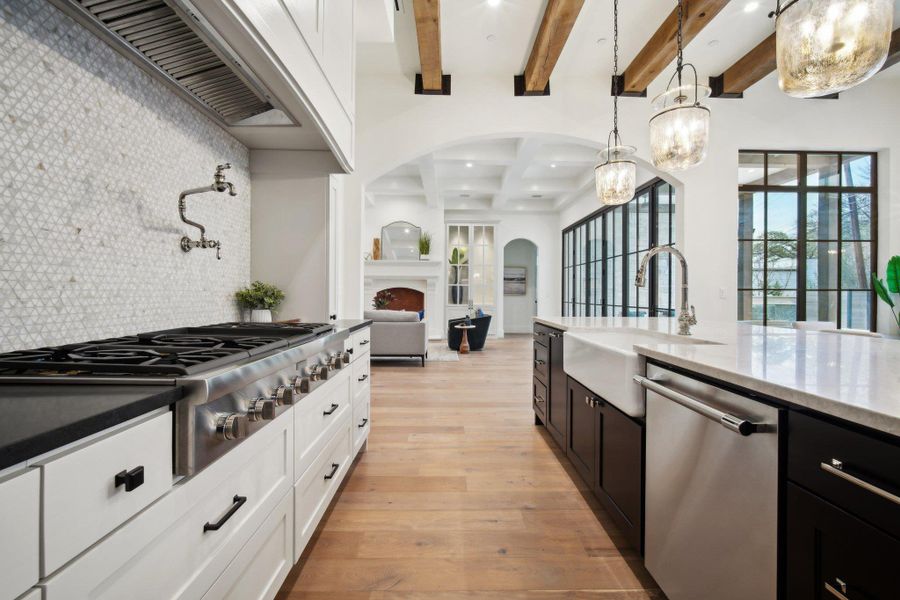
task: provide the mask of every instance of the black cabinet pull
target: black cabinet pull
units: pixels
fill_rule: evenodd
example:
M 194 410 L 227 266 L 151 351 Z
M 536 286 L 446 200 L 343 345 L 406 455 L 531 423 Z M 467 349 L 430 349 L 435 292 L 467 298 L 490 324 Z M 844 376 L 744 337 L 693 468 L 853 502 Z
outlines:
M 350 354 L 353 354 L 354 350 L 353 348 L 349 348 L 348 350 L 347 348 L 347 352 Z
M 369 344 L 370 340 L 364 340 L 359 343 L 360 347 L 361 346 Z
M 203 531 L 217 531 L 240 509 L 247 500 L 246 496 L 235 495 L 233 498 L 233 503 L 229 510 L 222 517 L 219 521 L 213 524 L 208 522 L 204 524 Z
M 535 366 L 543 366 L 545 363 L 545 361 L 540 359 L 535 359 L 534 362 Z
M 144 467 L 141 465 L 129 471 L 127 470 L 123 470 L 115 475 L 115 488 L 124 485 L 126 492 L 130 492 L 139 487 L 144 483 Z
M 361 382 L 365 381 L 368 378 L 368 374 L 364 374 L 358 378 L 358 381 Z
M 332 463 L 332 468 L 330 473 L 325 475 L 324 478 L 325 480 L 329 480 L 333 478 L 335 475 L 339 467 L 339 463 Z
M 368 422 L 368 418 L 363 418 L 361 422 L 358 426 L 358 428 L 364 428 Z
M 325 411 L 324 410 L 323 415 L 328 416 L 332 414 L 339 408 L 339 404 L 336 404 L 332 403 L 330 409 L 330 410 Z

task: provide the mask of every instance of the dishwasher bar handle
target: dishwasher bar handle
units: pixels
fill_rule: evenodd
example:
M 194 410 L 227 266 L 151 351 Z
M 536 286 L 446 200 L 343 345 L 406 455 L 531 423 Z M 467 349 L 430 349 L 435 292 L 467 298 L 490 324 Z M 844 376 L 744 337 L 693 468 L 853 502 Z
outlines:
M 643 387 L 701 415 L 719 423 L 726 428 L 742 435 L 746 436 L 765 430 L 762 426 L 721 411 L 695 399 L 666 387 L 651 379 L 636 374 L 632 379 Z

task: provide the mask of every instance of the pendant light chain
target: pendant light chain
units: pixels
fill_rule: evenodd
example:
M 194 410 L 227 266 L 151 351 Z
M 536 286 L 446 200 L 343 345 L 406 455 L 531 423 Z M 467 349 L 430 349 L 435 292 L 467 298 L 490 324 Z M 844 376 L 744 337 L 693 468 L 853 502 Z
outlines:
M 618 43 L 618 0 L 614 0 L 614 44 L 613 48 L 614 52 L 614 111 L 614 123 L 613 132 L 614 142 L 618 147 L 619 143 L 618 120 L 619 75 L 618 72 L 618 52 L 619 48 Z
M 677 58 L 676 69 L 679 88 L 682 84 L 683 56 L 683 0 L 678 0 L 678 15 L 677 38 Z

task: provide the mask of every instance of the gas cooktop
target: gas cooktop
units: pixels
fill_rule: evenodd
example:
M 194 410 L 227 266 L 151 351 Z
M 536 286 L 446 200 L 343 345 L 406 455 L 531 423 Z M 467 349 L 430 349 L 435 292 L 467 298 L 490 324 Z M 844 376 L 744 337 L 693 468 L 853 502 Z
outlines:
M 68 377 L 152 377 L 175 378 L 216 369 L 245 359 L 303 343 L 334 330 L 330 324 L 303 323 L 224 323 L 215 325 L 179 328 L 95 341 L 0 354 L 0 377 L 18 376 L 63 378 Z

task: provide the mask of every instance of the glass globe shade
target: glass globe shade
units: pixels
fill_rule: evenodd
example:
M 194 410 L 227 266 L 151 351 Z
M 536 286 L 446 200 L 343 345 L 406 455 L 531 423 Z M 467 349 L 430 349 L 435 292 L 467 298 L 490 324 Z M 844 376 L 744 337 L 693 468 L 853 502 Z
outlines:
M 627 203 L 634 198 L 636 183 L 636 163 L 625 158 L 635 152 L 635 148 L 628 146 L 614 146 L 601 152 L 599 156 L 601 162 L 595 169 L 595 181 L 597 197 L 603 205 L 619 205 Z
M 658 168 L 668 171 L 680 171 L 696 166 L 706 159 L 708 147 L 710 123 L 710 110 L 698 103 L 710 93 L 707 86 L 698 86 L 684 85 L 668 90 L 653 101 L 655 113 L 650 120 L 650 150 L 652 163 Z
M 893 25 L 893 0 L 799 0 L 795 4 L 788 6 L 776 19 L 776 58 L 780 89 L 791 96 L 804 98 L 815 97 L 840 92 L 861 83 L 879 71 L 884 63 L 888 54 Z

